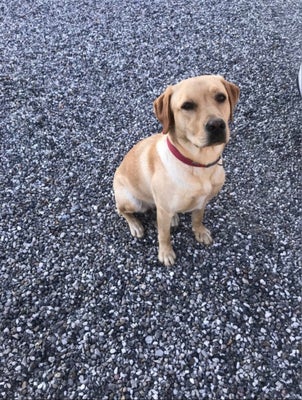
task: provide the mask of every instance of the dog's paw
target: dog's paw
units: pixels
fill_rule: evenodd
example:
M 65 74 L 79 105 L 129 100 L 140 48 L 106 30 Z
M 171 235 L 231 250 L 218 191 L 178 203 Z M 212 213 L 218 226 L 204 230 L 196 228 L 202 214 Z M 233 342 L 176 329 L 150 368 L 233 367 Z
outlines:
M 178 214 L 175 214 L 172 218 L 171 223 L 171 227 L 174 228 L 178 226 L 179 222 L 179 218 Z
M 193 229 L 194 231 L 195 237 L 197 241 L 206 245 L 209 245 L 213 243 L 213 240 L 210 231 L 202 224 L 197 228 Z
M 160 248 L 159 251 L 158 257 L 160 262 L 164 264 L 166 266 L 171 266 L 174 264 L 176 257 L 175 253 L 172 247 L 165 246 L 165 247 Z
M 140 221 L 136 220 L 134 221 L 132 221 L 131 224 L 129 222 L 130 233 L 131 231 L 132 236 L 139 238 L 143 237 L 144 233 L 144 229 Z

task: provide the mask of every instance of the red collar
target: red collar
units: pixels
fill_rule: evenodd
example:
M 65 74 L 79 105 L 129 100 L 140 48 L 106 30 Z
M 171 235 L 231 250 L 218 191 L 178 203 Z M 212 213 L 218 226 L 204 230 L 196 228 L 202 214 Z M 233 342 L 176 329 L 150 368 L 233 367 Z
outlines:
M 201 164 L 194 161 L 188 158 L 181 154 L 177 148 L 171 143 L 168 137 L 167 138 L 167 144 L 169 149 L 174 156 L 179 160 L 187 165 L 194 167 L 199 167 L 208 168 L 215 165 L 216 164 L 220 161 L 221 157 L 220 155 L 214 162 L 207 164 Z

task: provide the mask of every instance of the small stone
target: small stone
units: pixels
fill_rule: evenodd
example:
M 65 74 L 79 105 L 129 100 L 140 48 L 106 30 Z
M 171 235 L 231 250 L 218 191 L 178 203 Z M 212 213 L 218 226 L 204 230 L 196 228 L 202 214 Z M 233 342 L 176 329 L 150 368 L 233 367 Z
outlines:
M 153 337 L 151 336 L 147 336 L 145 337 L 145 341 L 147 344 L 151 344 L 153 341 Z
M 157 349 L 155 352 L 155 356 L 157 357 L 161 357 L 165 354 L 164 353 L 161 349 Z

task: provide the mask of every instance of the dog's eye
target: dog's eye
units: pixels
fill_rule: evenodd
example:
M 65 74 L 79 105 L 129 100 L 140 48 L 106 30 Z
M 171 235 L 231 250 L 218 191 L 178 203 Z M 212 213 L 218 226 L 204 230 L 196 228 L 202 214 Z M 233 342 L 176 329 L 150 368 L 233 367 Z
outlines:
M 194 110 L 196 107 L 196 103 L 195 103 L 191 101 L 187 101 L 183 103 L 181 107 L 182 109 L 187 110 Z
M 216 93 L 215 99 L 218 103 L 222 103 L 225 102 L 226 98 L 226 95 L 222 93 L 218 93 L 217 95 Z

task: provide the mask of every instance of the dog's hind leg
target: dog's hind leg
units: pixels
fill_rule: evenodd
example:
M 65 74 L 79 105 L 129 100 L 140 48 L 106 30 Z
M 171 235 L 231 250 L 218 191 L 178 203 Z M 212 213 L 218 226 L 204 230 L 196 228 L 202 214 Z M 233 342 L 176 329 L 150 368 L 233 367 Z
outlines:
M 115 182 L 114 188 L 116 204 L 118 214 L 124 217 L 128 223 L 131 234 L 135 237 L 140 238 L 144 235 L 144 229 L 141 223 L 133 214 L 136 212 L 142 212 L 146 211 L 147 207 L 143 203 L 143 202 L 139 200 L 125 187 Z
M 176 228 L 179 224 L 179 218 L 178 214 L 174 214 L 173 218 L 172 216 L 171 226 L 172 228 Z
M 135 237 L 140 238 L 144 235 L 144 229 L 140 221 L 135 217 L 131 211 L 121 211 L 118 209 L 119 214 L 123 216 L 126 220 L 128 223 L 131 234 Z
M 133 208 L 131 204 L 125 204 L 121 205 L 117 205 L 117 210 L 119 214 L 120 215 L 124 217 L 128 223 L 131 234 L 135 237 L 140 238 L 144 235 L 144 229 L 140 221 L 135 217 L 133 213 L 135 212 L 139 212 L 140 210 L 134 207 Z

